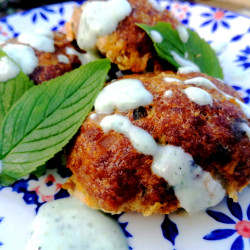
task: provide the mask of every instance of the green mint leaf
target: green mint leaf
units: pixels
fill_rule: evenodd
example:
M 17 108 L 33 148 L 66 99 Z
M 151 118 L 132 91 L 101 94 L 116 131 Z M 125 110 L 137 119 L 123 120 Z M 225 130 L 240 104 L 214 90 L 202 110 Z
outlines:
M 64 147 L 77 131 L 85 118 L 93 106 L 95 98 L 103 86 L 110 68 L 110 62 L 107 58 L 90 63 L 54 79 L 33 87 L 25 93 L 8 113 L 3 121 L 0 133 L 0 157 L 3 167 L 0 177 L 0 184 L 5 185 L 18 179 L 23 176 L 32 172 L 51 158 Z
M 182 42 L 180 38 L 177 30 L 173 29 L 170 23 L 159 22 L 154 26 L 150 26 L 143 24 L 136 24 L 141 28 L 149 35 L 152 40 L 154 44 L 155 49 L 159 56 L 166 60 L 178 69 L 181 65 L 173 58 L 172 52 L 174 52 L 183 59 L 187 59 L 195 64 L 199 67 L 201 72 L 205 73 L 211 76 L 223 79 L 223 75 L 222 70 L 215 52 L 205 40 L 199 37 L 197 33 L 187 28 L 186 27 L 189 37 L 186 43 Z M 163 39 L 160 43 L 155 42 L 152 35 L 152 31 L 156 31 L 160 33 Z M 189 56 L 186 58 L 187 54 Z
M 20 68 L 20 70 L 19 74 L 16 77 L 9 80 L 5 82 L 0 82 L 0 126 L 5 116 L 10 109 L 21 96 L 29 89 L 34 85 L 27 75 L 23 73 Z M 6 56 L 7 56 L 4 52 L 0 50 L 0 58 Z

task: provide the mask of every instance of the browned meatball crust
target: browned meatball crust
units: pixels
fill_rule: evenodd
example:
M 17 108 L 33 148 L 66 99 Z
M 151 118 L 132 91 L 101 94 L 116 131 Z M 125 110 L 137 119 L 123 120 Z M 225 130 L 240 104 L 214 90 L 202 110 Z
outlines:
M 238 97 L 236 92 L 232 88 L 217 80 L 200 73 L 192 73 L 184 75 L 167 72 L 156 75 L 152 74 L 126 76 L 125 78 L 139 79 L 145 87 L 153 96 L 153 102 L 149 105 L 125 112 L 114 111 L 116 113 L 128 117 L 132 124 L 145 130 L 152 135 L 156 142 L 161 145 L 173 145 L 182 147 L 185 152 L 189 153 L 197 164 L 210 173 L 216 179 L 220 181 L 228 195 L 236 199 L 238 191 L 242 190 L 250 181 L 250 143 L 245 131 L 240 127 L 241 121 L 250 124 L 241 108 L 233 98 L 229 99 L 215 89 L 204 89 L 213 96 L 213 105 L 199 105 L 189 100 L 182 91 L 189 86 L 180 82 L 167 82 L 162 79 L 166 77 L 173 77 L 183 81 L 198 76 L 203 76 L 210 80 L 220 89 L 231 96 Z M 164 179 L 151 172 L 152 156 L 139 153 L 132 145 L 129 139 L 123 135 L 112 130 L 105 134 L 99 124 L 104 115 L 99 115 L 95 120 L 89 117 L 83 124 L 73 146 L 66 165 L 74 173 L 65 186 L 70 193 L 78 197 L 91 207 L 103 210 L 112 213 L 120 213 L 124 211 L 136 211 L 148 215 L 154 213 L 166 214 L 177 210 L 180 206 L 172 188 Z M 173 97 L 167 99 L 163 95 L 166 90 L 173 90 Z
M 159 61 L 160 60 L 156 55 L 154 48 L 150 39 L 143 30 L 136 26 L 136 23 L 143 23 L 149 25 L 154 25 L 159 21 L 170 22 L 174 28 L 180 23 L 172 17 L 169 11 L 165 10 L 161 12 L 153 8 L 151 4 L 146 0 L 128 0 L 132 8 L 130 15 L 120 22 L 116 30 L 112 33 L 108 35 L 102 36 L 97 39 L 96 47 L 104 56 L 108 58 L 114 63 L 118 65 L 119 69 L 124 70 L 130 70 L 133 72 L 142 72 L 147 68 L 149 59 L 153 61 L 156 67 L 161 67 Z M 66 25 L 68 38 L 72 40 L 77 37 L 79 22 L 82 10 L 79 8 L 75 8 L 74 12 L 70 21 Z
M 34 83 L 39 84 L 50 79 L 55 78 L 80 66 L 81 63 L 77 55 L 71 55 L 67 54 L 66 47 L 76 49 L 73 43 L 67 39 L 65 34 L 58 32 L 54 32 L 54 42 L 55 50 L 53 53 L 49 52 L 40 51 L 34 48 L 34 52 L 38 59 L 38 65 L 30 75 L 29 74 L 30 79 L 34 81 Z M 7 43 L 15 44 L 21 44 L 17 38 L 12 38 L 2 45 L 3 48 Z M 68 58 L 69 62 L 60 62 L 57 55 L 63 55 Z

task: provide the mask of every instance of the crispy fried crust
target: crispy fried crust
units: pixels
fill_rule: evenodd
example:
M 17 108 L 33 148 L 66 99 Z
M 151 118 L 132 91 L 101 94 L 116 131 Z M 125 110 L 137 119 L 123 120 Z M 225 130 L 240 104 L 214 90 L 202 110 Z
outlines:
M 213 97 L 213 106 L 205 105 L 201 106 L 190 101 L 182 91 L 188 86 L 178 82 L 170 83 L 165 82 L 161 79 L 166 76 L 173 77 L 183 80 L 199 76 L 207 77 L 220 89 L 233 96 L 238 96 L 233 89 L 217 80 L 200 73 L 192 73 L 185 75 L 178 75 L 168 72 L 168 73 L 126 76 L 126 78 L 135 78 L 141 80 L 148 91 L 152 92 L 154 99 L 152 104 L 121 114 L 127 116 L 133 124 L 149 132 L 158 143 L 164 145 L 168 144 L 182 147 L 185 151 L 193 156 L 195 162 L 205 170 L 210 172 L 214 178 L 220 180 L 230 197 L 236 198 L 236 193 L 246 186 L 250 180 L 250 142 L 246 134 L 240 127 L 239 123 L 243 121 L 249 123 L 241 109 L 232 99 L 228 100 L 217 90 L 206 89 Z M 113 131 L 104 134 L 99 124 L 103 116 L 99 115 L 97 119 L 87 118 L 82 127 L 69 155 L 67 166 L 74 173 L 65 186 L 70 193 L 77 196 L 91 207 L 103 210 L 112 213 L 119 213 L 125 211 L 136 211 L 148 215 L 154 213 L 166 214 L 176 210 L 181 206 L 174 194 L 173 190 L 163 178 L 159 177 L 151 172 L 152 157 L 141 154 L 134 149 L 129 140 L 123 135 Z M 164 92 L 170 89 L 174 92 L 173 97 L 169 98 L 163 97 Z
M 110 59 L 114 63 L 118 65 L 119 69 L 124 70 L 130 70 L 133 72 L 142 72 L 147 68 L 149 59 L 151 59 L 159 68 L 159 60 L 156 55 L 151 41 L 150 39 L 143 30 L 136 26 L 136 23 L 143 23 L 149 25 L 154 25 L 159 21 L 170 22 L 174 28 L 179 24 L 177 20 L 172 17 L 169 11 L 165 10 L 160 12 L 153 8 L 147 0 L 129 0 L 132 8 L 132 11 L 129 16 L 119 23 L 117 30 L 108 35 L 99 37 L 96 44 L 97 49 L 106 57 Z M 74 39 L 77 35 L 81 12 L 81 8 L 75 8 L 74 12 L 70 21 L 66 24 L 67 30 L 67 35 L 69 39 Z
M 38 66 L 34 70 L 29 76 L 34 82 L 34 83 L 39 84 L 50 79 L 55 78 L 80 66 L 81 64 L 80 60 L 79 60 L 78 56 L 74 55 L 69 55 L 65 52 L 67 47 L 76 49 L 72 42 L 67 39 L 65 34 L 57 32 L 54 32 L 54 40 L 55 52 L 52 53 L 48 52 L 39 51 L 33 48 L 36 55 L 38 59 Z M 59 61 L 58 55 L 64 55 L 69 59 L 69 63 L 64 63 Z M 2 45 L 3 47 L 7 43 L 20 44 L 16 38 L 12 38 Z

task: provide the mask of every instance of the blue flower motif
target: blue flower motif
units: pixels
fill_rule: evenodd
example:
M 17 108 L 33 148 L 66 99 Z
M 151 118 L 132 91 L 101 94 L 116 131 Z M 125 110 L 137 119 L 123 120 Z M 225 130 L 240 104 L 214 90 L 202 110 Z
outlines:
M 238 234 L 236 238 L 231 247 L 231 250 L 242 250 L 244 249 L 244 245 L 243 238 L 247 238 L 250 239 L 250 205 L 249 205 L 246 213 L 248 220 L 249 221 L 243 220 L 243 213 L 240 204 L 238 203 L 233 202 L 233 200 L 229 198 L 227 198 L 227 205 L 230 212 L 235 218 L 231 218 L 227 215 L 221 212 L 210 210 L 206 210 L 207 214 L 215 220 L 221 223 L 227 224 L 228 225 L 232 225 L 232 228 L 222 229 L 217 229 L 204 236 L 203 239 L 212 241 L 215 240 L 220 240 L 225 239 L 235 234 Z M 250 245 L 249 243 L 249 246 L 245 249 L 249 249 Z
M 236 90 L 242 93 L 242 97 L 244 101 L 246 104 L 250 103 L 250 88 L 246 89 L 245 89 L 240 86 L 233 85 L 232 87 Z
M 4 217 L 0 217 L 0 223 L 3 221 Z M 2 244 L 4 243 L 0 242 L 0 246 L 4 245 Z
M 164 218 L 164 219 L 161 225 L 162 233 L 165 239 L 166 239 L 171 242 L 174 247 L 175 244 L 175 240 L 179 233 L 178 230 L 177 226 L 173 221 L 172 222 L 166 214 Z
M 235 62 L 238 62 L 240 67 L 244 67 L 242 68 L 246 69 L 250 68 L 250 46 L 246 46 L 246 48 L 242 50 L 240 50 L 240 53 L 242 54 L 237 55 L 237 60 L 236 58 Z
M 119 224 L 124 234 L 127 238 L 130 238 L 134 236 L 128 231 L 127 230 L 128 222 L 120 222 L 119 219 L 124 213 L 121 214 L 117 214 L 111 215 L 112 218 L 116 220 L 117 220 L 117 221 Z M 133 249 L 130 245 L 129 248 L 130 249 L 132 250 Z
M 53 9 L 46 6 L 38 8 L 25 11 L 20 14 L 24 16 L 30 14 L 31 14 L 31 20 L 34 25 L 38 20 L 40 18 L 41 18 L 47 22 L 49 21 L 49 16 L 48 18 L 47 14 L 53 14 L 55 13 L 55 9 L 54 11 Z
M 210 25 L 211 25 L 211 30 L 213 34 L 219 27 L 220 26 L 227 29 L 230 29 L 230 24 L 226 21 L 233 19 L 237 17 L 237 16 L 226 10 L 219 9 L 212 7 L 210 8 L 211 12 L 209 12 L 201 13 L 201 17 L 205 17 L 207 20 L 203 22 L 200 26 L 200 27 L 204 27 Z

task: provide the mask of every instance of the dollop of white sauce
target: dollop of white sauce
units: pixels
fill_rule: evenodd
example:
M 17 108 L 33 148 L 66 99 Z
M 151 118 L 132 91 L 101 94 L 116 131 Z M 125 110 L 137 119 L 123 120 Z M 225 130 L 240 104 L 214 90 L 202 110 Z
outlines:
M 163 80 L 168 83 L 176 82 L 180 82 L 182 81 L 176 78 L 168 77 L 164 77 Z
M 30 47 L 25 45 L 19 44 L 8 44 L 3 47 L 3 51 L 19 65 L 24 73 L 28 75 L 29 74 L 31 74 L 38 65 L 38 59 L 35 54 L 34 50 Z
M 183 43 L 186 43 L 187 42 L 189 38 L 189 34 L 187 28 L 183 25 L 179 24 L 176 29 L 177 29 L 178 34 L 180 39 Z
M 156 43 L 161 43 L 163 40 L 163 38 L 161 34 L 159 34 L 161 33 L 155 30 L 151 30 L 150 33 L 151 36 L 153 41 Z
M 4 56 L 0 58 L 0 82 L 5 82 L 15 77 L 19 74 L 20 70 L 16 64 L 8 57 L 6 56 Z
M 209 207 L 217 204 L 223 199 L 225 195 L 225 191 L 219 182 L 213 179 L 209 172 L 204 171 L 201 167 L 195 164 L 191 155 L 187 153 L 180 147 L 169 145 L 166 146 L 158 146 L 158 149 L 153 161 L 152 168 L 153 172 L 162 177 L 173 187 L 175 194 L 179 201 L 181 205 L 187 212 L 192 213 L 198 212 L 203 210 Z
M 0 173 L 2 173 L 3 168 L 3 164 L 1 159 L 0 161 Z
M 57 57 L 59 62 L 67 64 L 71 63 L 70 62 L 68 57 L 62 54 L 59 54 Z
M 95 113 L 92 113 L 90 116 L 90 119 L 94 120 L 99 116 Z
M 206 91 L 200 88 L 194 87 L 189 87 L 185 89 L 184 88 L 184 92 L 190 101 L 194 102 L 199 105 L 208 105 L 212 106 L 213 102 L 213 99 L 210 94 Z
M 152 6 L 154 9 L 160 12 L 163 12 L 165 8 L 159 4 L 156 0 L 148 0 L 148 1 Z
M 88 2 L 84 4 L 82 13 L 80 19 L 79 27 L 77 35 L 77 43 L 80 48 L 86 51 L 93 50 L 95 47 L 96 41 L 98 37 L 106 35 L 111 33 L 117 29 L 118 23 L 124 19 L 125 17 L 129 15 L 132 9 L 128 1 L 126 0 L 110 0 L 108 1 L 94 1 Z
M 128 247 L 126 239 L 121 230 L 117 222 L 110 218 L 106 215 L 96 210 L 92 210 L 73 197 L 71 197 L 49 202 L 40 207 L 39 211 L 32 225 L 30 235 L 25 250 L 35 250 L 40 249 L 53 250 L 57 249 L 64 250 L 80 250 L 84 249 L 95 250 L 115 250 L 119 249 L 124 250 L 128 250 Z
M 191 72 L 200 72 L 200 68 L 196 64 L 191 61 L 180 56 L 174 51 L 172 51 L 170 52 L 174 59 L 181 67 L 178 68 L 178 73 L 185 74 L 187 74 Z
M 169 90 L 165 91 L 163 96 L 167 98 L 169 98 L 173 96 L 173 91 L 172 90 Z
M 50 31 L 46 31 L 43 29 L 39 29 L 32 32 L 24 32 L 19 35 L 18 40 L 18 41 L 23 43 L 28 44 L 34 48 L 40 51 L 53 53 L 55 50 L 53 37 L 51 37 L 51 33 Z
M 128 118 L 120 115 L 114 115 L 104 117 L 100 124 L 104 131 L 105 132 L 112 130 L 125 135 L 126 137 L 130 139 L 132 145 L 137 151 L 144 154 L 153 156 L 152 172 L 164 178 L 169 184 L 173 186 L 176 196 L 180 202 L 181 205 L 186 211 L 191 213 L 200 211 L 217 204 L 223 199 L 225 192 L 220 183 L 213 179 L 211 175 L 199 166 L 195 164 L 191 155 L 187 153 L 180 147 L 169 145 L 162 146 L 157 144 L 151 135 L 143 129 L 132 124 Z
M 123 79 L 113 82 L 108 85 L 100 92 L 95 101 L 95 111 L 98 113 L 107 114 L 111 114 L 114 110 L 116 108 L 123 112 L 128 111 L 126 110 L 137 108 L 140 106 L 144 106 L 149 104 L 153 101 L 153 97 L 151 93 L 147 91 L 141 81 L 134 79 Z
M 184 80 L 184 84 L 193 84 L 198 86 L 205 87 L 211 89 L 215 89 L 223 95 L 228 99 L 233 99 L 241 108 L 241 109 L 248 119 L 250 119 L 250 106 L 244 103 L 240 100 L 227 94 L 223 91 L 218 88 L 217 87 L 216 85 L 209 80 L 205 78 L 201 77 L 197 77 L 195 78 L 186 80 L 185 82 Z
M 155 151 L 157 147 L 155 141 L 149 133 L 139 127 L 133 125 L 128 118 L 124 117 L 125 116 L 114 114 L 116 115 L 107 116 L 103 118 L 100 124 L 104 132 L 106 133 L 112 130 L 125 135 L 126 137 L 130 139 L 131 144 L 136 148 L 138 152 L 147 155 L 155 154 Z
M 213 89 L 217 87 L 210 81 L 210 80 L 203 77 L 194 77 L 196 78 L 192 78 L 184 81 L 184 84 L 193 84 L 197 86 L 204 87 L 209 89 Z
M 101 58 L 96 51 L 90 51 L 85 53 L 81 53 L 77 51 L 70 47 L 66 47 L 66 53 L 69 55 L 74 55 L 78 56 L 79 59 L 82 65 L 84 65 L 90 62 L 97 60 Z

